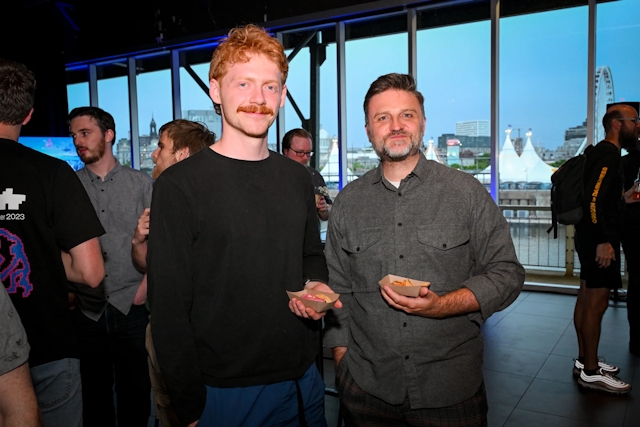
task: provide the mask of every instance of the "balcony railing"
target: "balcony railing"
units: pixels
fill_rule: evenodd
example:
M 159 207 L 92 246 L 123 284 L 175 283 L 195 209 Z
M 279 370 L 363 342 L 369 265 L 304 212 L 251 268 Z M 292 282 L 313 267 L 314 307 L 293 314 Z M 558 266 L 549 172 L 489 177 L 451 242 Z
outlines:
M 516 205 L 499 205 L 510 227 L 510 231 L 518 258 L 525 268 L 556 270 L 560 272 L 564 271 L 564 275 L 571 276 L 580 272 L 580 264 L 574 243 L 575 230 L 573 226 L 565 226 L 558 223 L 558 236 L 555 240 L 552 232 L 546 233 L 551 225 L 551 214 L 549 206 Z M 624 276 L 626 268 L 626 260 L 621 250 L 621 272 Z

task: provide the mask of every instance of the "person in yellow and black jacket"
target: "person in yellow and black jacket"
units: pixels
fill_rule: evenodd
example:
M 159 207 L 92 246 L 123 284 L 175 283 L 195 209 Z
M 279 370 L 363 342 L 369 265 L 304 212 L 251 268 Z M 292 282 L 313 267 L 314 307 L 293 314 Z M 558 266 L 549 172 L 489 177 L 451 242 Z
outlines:
M 621 169 L 621 148 L 632 147 L 637 141 L 639 129 L 638 124 L 638 112 L 630 105 L 614 105 L 609 108 L 603 119 L 603 125 L 606 133 L 605 139 L 586 152 L 587 156 L 584 173 L 584 199 L 583 203 L 584 215 L 582 221 L 576 225 L 576 246 L 581 264 L 580 287 L 574 313 L 574 322 L 578 338 L 579 352 L 578 358 L 574 362 L 573 373 L 582 387 L 617 394 L 623 394 L 631 392 L 631 386 L 614 376 L 620 372 L 619 368 L 599 360 L 597 354 L 601 330 L 601 321 L 608 304 L 610 290 L 621 288 L 620 261 L 620 239 L 625 202 Z

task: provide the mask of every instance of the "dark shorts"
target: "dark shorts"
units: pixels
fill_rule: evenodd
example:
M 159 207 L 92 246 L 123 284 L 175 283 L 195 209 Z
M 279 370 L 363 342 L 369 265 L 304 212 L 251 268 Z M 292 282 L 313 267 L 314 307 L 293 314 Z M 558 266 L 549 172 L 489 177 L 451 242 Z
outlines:
M 433 408 L 411 409 L 407 398 L 403 404 L 397 405 L 391 405 L 369 394 L 360 388 L 349 371 L 345 356 L 338 366 L 336 372 L 336 384 L 340 400 L 342 413 L 347 427 L 383 426 L 438 427 L 487 427 L 487 420 L 488 406 L 484 384 L 482 384 L 474 396 L 456 405 L 440 408 Z
M 575 238 L 576 250 L 577 250 L 580 263 L 580 279 L 585 280 L 587 288 L 602 288 L 617 289 L 622 287 L 620 267 L 620 240 L 611 242 L 614 249 L 615 259 L 607 268 L 600 268 L 595 260 L 596 256 L 597 243 L 591 239 L 587 233 L 576 231 Z

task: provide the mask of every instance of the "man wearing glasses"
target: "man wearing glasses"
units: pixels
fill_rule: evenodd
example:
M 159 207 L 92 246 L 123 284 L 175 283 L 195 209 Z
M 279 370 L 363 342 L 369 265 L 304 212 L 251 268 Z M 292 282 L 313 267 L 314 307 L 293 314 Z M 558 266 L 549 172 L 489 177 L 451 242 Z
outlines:
M 304 129 L 300 128 L 296 128 L 287 132 L 283 138 L 282 143 L 282 151 L 283 155 L 307 167 L 312 176 L 312 179 L 316 196 L 316 207 L 319 220 L 327 221 L 329 217 L 332 200 L 328 194 L 326 184 L 321 174 L 315 169 L 307 165 L 310 159 L 313 154 L 311 141 L 312 137 L 310 133 Z
M 604 140 L 586 150 L 587 159 L 584 168 L 584 184 L 583 219 L 576 227 L 575 242 L 581 265 L 580 280 L 580 287 L 574 313 L 574 320 L 578 341 L 579 350 L 578 359 L 574 361 L 573 373 L 582 387 L 617 394 L 625 394 L 631 392 L 631 385 L 619 380 L 615 375 L 621 371 L 617 366 L 607 364 L 598 359 L 598 349 L 601 332 L 601 322 L 608 305 L 610 290 L 621 288 L 620 259 L 620 243 L 622 228 L 622 216 L 626 202 L 631 203 L 632 190 L 623 194 L 623 182 L 620 171 L 621 149 L 635 146 L 640 132 L 638 124 L 638 112 L 630 105 L 612 105 L 603 118 L 603 124 L 606 134 Z

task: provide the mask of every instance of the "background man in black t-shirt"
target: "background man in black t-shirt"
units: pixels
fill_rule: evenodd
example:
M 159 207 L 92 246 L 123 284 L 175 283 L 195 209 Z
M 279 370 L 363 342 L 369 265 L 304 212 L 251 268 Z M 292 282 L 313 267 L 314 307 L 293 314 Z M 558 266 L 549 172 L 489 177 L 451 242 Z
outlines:
M 78 178 L 69 165 L 62 161 L 27 148 L 17 142 L 22 126 L 28 123 L 32 115 L 36 84 L 34 76 L 24 65 L 0 59 L 0 260 L 0 277 L 24 325 L 31 348 L 29 359 L 31 376 L 40 406 L 45 426 L 82 426 L 82 398 L 77 344 L 67 304 L 67 280 L 97 288 L 105 274 L 98 238 L 104 231 Z
M 574 313 L 574 323 L 578 339 L 579 357 L 574 361 L 573 373 L 582 387 L 618 394 L 630 392 L 632 386 L 614 377 L 621 370 L 617 367 L 598 360 L 598 347 L 600 338 L 602 317 L 608 306 L 610 290 L 621 288 L 620 261 L 620 238 L 625 198 L 629 199 L 630 193 L 623 195 L 623 185 L 620 168 L 620 149 L 635 146 L 638 136 L 638 113 L 633 107 L 626 105 L 614 105 L 608 109 L 603 119 L 603 125 L 606 133 L 605 139 L 586 152 L 587 156 L 584 173 L 585 194 L 583 219 L 576 227 L 576 246 L 581 265 L 580 279 L 580 287 Z
M 307 167 L 312 176 L 313 183 L 316 196 L 316 206 L 318 218 L 323 221 L 327 221 L 329 218 L 331 206 L 333 202 L 328 193 L 325 181 L 320 173 L 315 169 L 308 165 L 311 155 L 313 155 L 312 147 L 311 134 L 304 129 L 300 128 L 289 130 L 284 136 L 282 142 L 282 151 L 283 155 Z

